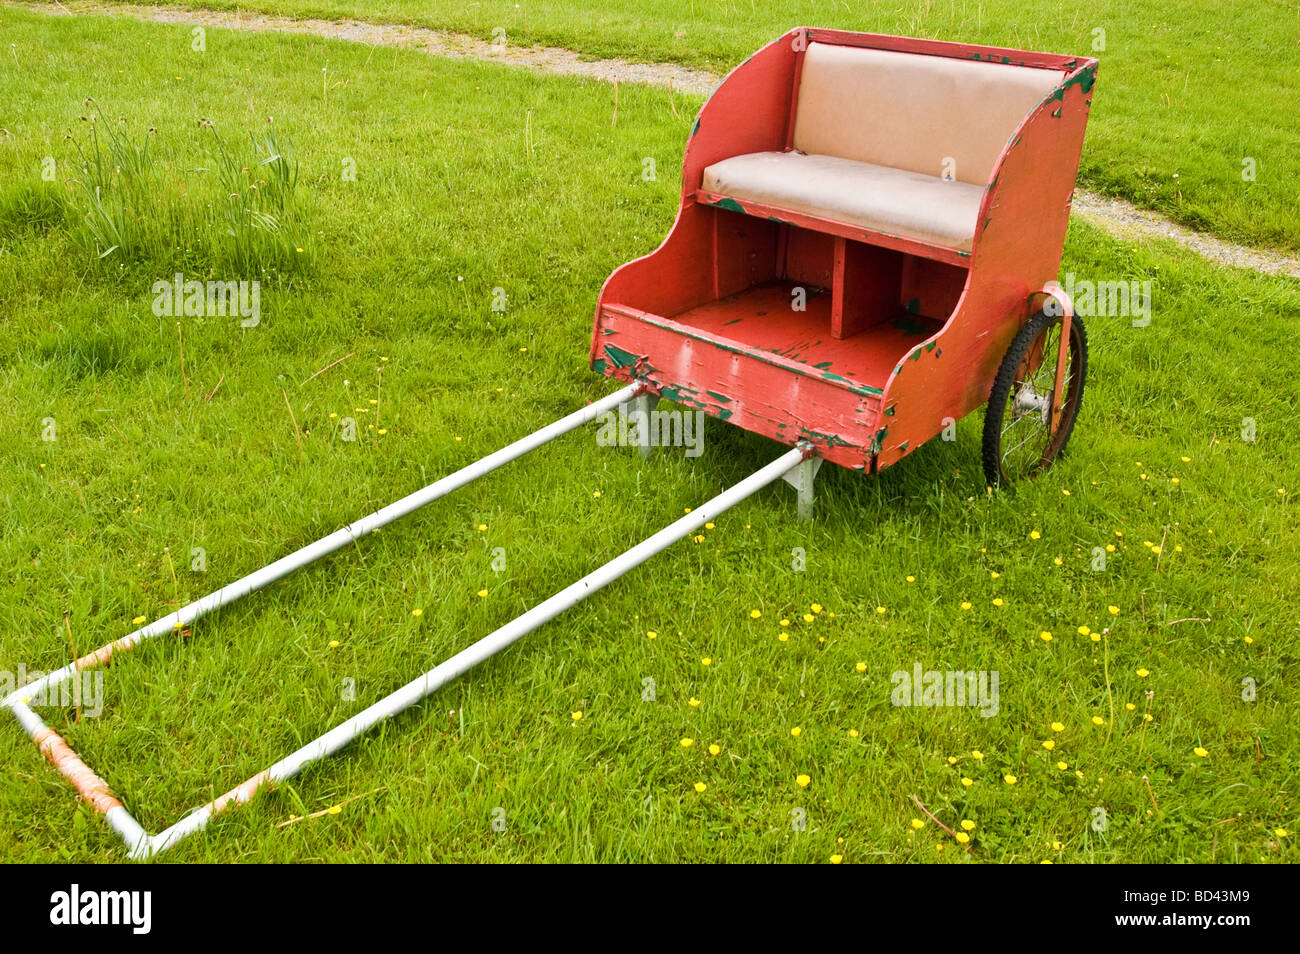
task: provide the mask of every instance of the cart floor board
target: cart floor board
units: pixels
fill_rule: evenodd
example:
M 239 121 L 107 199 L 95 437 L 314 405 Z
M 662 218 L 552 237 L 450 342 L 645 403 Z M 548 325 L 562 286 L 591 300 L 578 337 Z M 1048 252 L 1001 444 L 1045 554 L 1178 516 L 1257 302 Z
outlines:
M 833 338 L 830 331 L 831 292 L 788 280 L 775 280 L 756 285 L 724 299 L 704 303 L 672 316 L 672 320 L 710 333 L 746 347 L 780 355 L 794 361 L 874 387 L 882 387 L 900 360 L 940 328 L 943 322 L 900 309 L 894 320 L 880 323 L 844 340 Z M 806 311 L 795 311 L 792 306 L 795 287 L 807 289 Z

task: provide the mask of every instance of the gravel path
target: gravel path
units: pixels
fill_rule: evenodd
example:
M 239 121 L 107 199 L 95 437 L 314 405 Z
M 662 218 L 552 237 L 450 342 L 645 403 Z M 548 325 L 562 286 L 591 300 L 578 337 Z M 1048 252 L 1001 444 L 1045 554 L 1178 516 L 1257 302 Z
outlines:
M 548 47 L 497 46 L 474 36 L 405 25 L 290 18 L 265 14 L 87 2 L 14 4 L 13 0 L 0 0 L 0 6 L 19 6 L 52 14 L 102 13 L 129 16 L 154 22 L 265 32 L 271 31 L 304 34 L 370 45 L 420 50 L 432 56 L 489 60 L 548 72 L 582 76 L 609 82 L 630 82 L 669 87 L 689 94 L 708 95 L 722 79 L 713 73 L 670 64 L 646 64 L 617 59 L 586 60 L 571 50 Z M 1166 238 L 1216 263 L 1267 273 L 1300 278 L 1300 258 L 1274 251 L 1241 246 L 1184 227 L 1163 216 L 1119 199 L 1077 190 L 1072 211 L 1112 233 L 1128 239 Z

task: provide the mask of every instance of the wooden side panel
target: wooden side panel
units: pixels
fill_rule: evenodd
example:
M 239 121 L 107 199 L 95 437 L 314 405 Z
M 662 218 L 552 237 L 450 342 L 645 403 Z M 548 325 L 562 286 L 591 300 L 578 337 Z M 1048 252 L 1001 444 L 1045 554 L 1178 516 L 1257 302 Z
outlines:
M 598 296 L 590 360 L 598 360 L 601 306 L 606 303 L 626 303 L 662 315 L 675 314 L 715 296 L 715 289 L 740 280 L 727 264 L 720 273 L 714 258 L 717 239 L 715 210 L 700 206 L 693 197 L 700 186 L 704 168 L 722 159 L 751 152 L 782 149 L 787 138 L 796 54 L 803 32 L 795 30 L 767 45 L 734 69 L 706 102 L 693 124 L 683 163 L 682 202 L 674 226 L 656 251 L 620 266 L 608 277 Z M 768 269 L 753 266 L 756 275 L 776 268 L 776 249 L 774 245 Z

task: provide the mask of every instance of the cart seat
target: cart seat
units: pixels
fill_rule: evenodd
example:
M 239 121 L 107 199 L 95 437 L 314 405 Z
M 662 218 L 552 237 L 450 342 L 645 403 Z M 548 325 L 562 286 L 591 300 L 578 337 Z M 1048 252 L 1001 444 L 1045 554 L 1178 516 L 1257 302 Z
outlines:
M 836 156 L 810 155 L 792 151 L 756 153 L 729 158 L 705 168 L 702 187 L 704 191 L 849 225 L 967 252 L 971 249 L 984 187 Z
M 728 157 L 705 167 L 698 195 L 700 201 L 767 217 L 782 218 L 782 210 L 814 219 L 799 224 L 862 240 L 847 230 L 851 227 L 968 254 L 972 247 L 981 202 L 1003 152 L 1028 114 L 1057 88 L 1064 72 L 1001 62 L 811 42 L 802 58 L 787 148 L 782 152 L 756 152 Z

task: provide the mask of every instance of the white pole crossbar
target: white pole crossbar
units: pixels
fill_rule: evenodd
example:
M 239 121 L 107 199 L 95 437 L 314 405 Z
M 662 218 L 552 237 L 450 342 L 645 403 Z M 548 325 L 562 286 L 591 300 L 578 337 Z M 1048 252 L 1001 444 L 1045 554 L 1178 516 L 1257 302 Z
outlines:
M 648 389 L 638 381 L 515 442 L 184 607 L 8 694 L 0 705 L 9 709 L 51 762 L 121 836 L 132 859 L 149 858 L 204 827 L 212 816 L 249 800 L 263 786 L 294 777 L 306 766 L 331 755 L 382 721 L 418 703 L 450 681 L 505 648 L 764 487 L 785 476 L 813 455 L 814 447 L 805 440 L 757 472 L 455 655 L 210 803 L 195 810 L 158 835 L 149 835 L 113 794 L 106 783 L 32 710 L 50 690 L 84 670 L 108 664 L 116 653 L 126 652 L 146 640 L 177 629 L 216 609 L 253 592 L 426 505 L 538 447 L 630 401 Z

